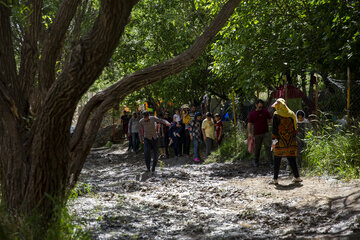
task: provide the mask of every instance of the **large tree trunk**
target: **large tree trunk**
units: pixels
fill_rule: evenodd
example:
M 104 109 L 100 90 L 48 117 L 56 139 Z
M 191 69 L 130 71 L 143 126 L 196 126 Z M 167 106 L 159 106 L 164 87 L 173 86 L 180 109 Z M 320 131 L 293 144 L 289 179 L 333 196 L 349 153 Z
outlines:
M 19 217 L 36 214 L 45 228 L 53 214 L 54 204 L 63 202 L 66 191 L 75 184 L 95 138 L 104 114 L 122 99 L 133 91 L 177 73 L 189 66 L 197 59 L 229 18 L 240 0 L 229 0 L 212 23 L 187 51 L 174 58 L 126 77 L 93 97 L 85 107 L 79 119 L 74 135 L 70 138 L 70 125 L 78 102 L 98 77 L 113 53 L 128 21 L 131 11 L 137 0 L 102 0 L 98 17 L 91 31 L 80 39 L 74 46 L 61 74 L 56 77 L 55 66 L 69 25 L 81 0 L 63 0 L 52 25 L 45 34 L 44 46 L 38 47 L 40 10 L 43 2 L 39 0 L 31 0 L 29 6 L 35 7 L 27 19 L 32 23 L 27 30 L 23 45 L 20 69 L 22 74 L 17 74 L 12 44 L 10 22 L 10 12 L 5 4 L 0 4 L 0 62 L 1 66 L 0 79 L 0 162 L 2 197 L 7 209 Z M 27 103 L 36 90 L 28 88 L 34 86 L 36 73 L 38 73 L 38 102 L 31 106 Z M 31 111 L 37 115 L 31 116 Z
M 10 10 L 2 4 L 0 4 L 0 36 L 1 40 L 0 49 L 0 64 L 1 68 L 0 75 L 0 114 L 1 118 L 0 125 L 0 163 L 2 196 L 10 210 L 21 204 L 22 194 L 25 188 L 23 177 L 26 181 L 26 172 L 27 168 L 24 148 L 22 134 L 24 134 L 23 123 L 20 117 L 21 114 L 19 106 L 22 106 L 23 102 L 21 99 L 21 89 L 16 72 L 16 65 L 14 56 L 10 23 Z
M 41 58 L 38 64 L 39 57 L 37 41 L 39 28 L 38 23 L 39 12 L 43 2 L 35 0 L 29 5 L 35 8 L 29 15 L 29 22 L 34 23 L 27 28 L 23 42 L 21 62 L 19 75 L 17 75 L 14 55 L 12 46 L 10 22 L 10 9 L 4 4 L 0 4 L 0 39 L 0 61 L 2 69 L 0 77 L 0 112 L 1 116 L 0 127 L 0 160 L 2 196 L 8 210 L 17 217 L 21 217 L 35 214 L 45 227 L 51 218 L 55 204 L 59 204 L 63 202 L 66 190 L 69 184 L 69 168 L 72 162 L 78 159 L 73 158 L 69 146 L 70 136 L 69 131 L 72 118 L 78 101 L 100 74 L 113 52 L 128 21 L 132 8 L 137 1 L 122 0 L 103 1 L 100 8 L 99 15 L 91 31 L 81 39 L 73 49 L 69 62 L 57 78 L 54 71 L 61 47 L 60 43 L 64 41 L 66 31 L 80 1 L 64 0 L 60 6 L 56 17 L 52 25 L 45 34 L 44 45 L 41 50 Z M 29 95 L 36 92 L 28 89 L 35 84 L 35 72 L 38 72 L 40 90 L 39 102 L 32 106 L 35 110 L 36 116 L 30 116 Z M 40 67 L 33 70 L 36 65 Z

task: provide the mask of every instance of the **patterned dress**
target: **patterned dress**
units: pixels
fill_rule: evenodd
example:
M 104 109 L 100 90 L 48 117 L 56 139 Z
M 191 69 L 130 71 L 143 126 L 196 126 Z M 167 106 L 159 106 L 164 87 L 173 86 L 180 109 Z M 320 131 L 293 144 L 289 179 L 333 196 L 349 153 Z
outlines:
M 202 133 L 201 126 L 202 122 L 195 119 L 193 119 L 190 123 L 190 133 L 192 137 L 197 139 L 198 141 L 202 141 Z
M 273 118 L 273 126 L 272 137 L 273 139 L 277 139 L 278 141 L 275 146 L 274 151 L 274 156 L 281 157 L 296 157 L 297 155 L 297 150 L 298 148 L 296 138 L 296 134 L 297 132 L 294 125 L 295 124 L 293 119 L 289 117 L 283 117 L 277 114 L 275 114 Z

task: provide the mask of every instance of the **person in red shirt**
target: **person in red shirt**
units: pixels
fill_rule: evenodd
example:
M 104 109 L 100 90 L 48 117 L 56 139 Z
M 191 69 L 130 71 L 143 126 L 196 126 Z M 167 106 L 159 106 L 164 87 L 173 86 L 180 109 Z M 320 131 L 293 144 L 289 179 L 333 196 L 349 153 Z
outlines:
M 215 119 L 216 125 L 215 123 L 216 130 L 216 134 L 217 146 L 220 146 L 222 140 L 223 134 L 223 123 L 222 123 L 220 114 L 216 113 L 218 114 L 215 114 Z
M 248 137 L 254 137 L 255 141 L 255 153 L 254 166 L 257 167 L 259 166 L 259 161 L 261 146 L 263 144 L 265 149 L 266 155 L 271 166 L 273 162 L 271 150 L 271 137 L 269 132 L 268 121 L 272 119 L 271 114 L 267 110 L 263 108 L 264 106 L 264 101 L 259 98 L 256 102 L 256 109 L 249 114 L 247 130 L 248 130 Z M 253 127 L 253 133 L 251 132 Z

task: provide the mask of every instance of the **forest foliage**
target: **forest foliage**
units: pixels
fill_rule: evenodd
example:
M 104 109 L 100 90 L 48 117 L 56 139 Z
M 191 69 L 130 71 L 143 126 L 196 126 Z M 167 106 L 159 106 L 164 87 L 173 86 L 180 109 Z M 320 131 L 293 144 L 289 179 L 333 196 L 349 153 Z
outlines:
M 126 99 L 125 103 L 132 106 L 139 99 L 155 102 L 159 99 L 176 103 L 193 102 L 199 101 L 205 93 L 227 100 L 233 88 L 243 97 L 251 98 L 256 90 L 265 91 L 281 85 L 285 74 L 292 76 L 293 85 L 309 84 L 309 79 L 304 77 L 310 73 L 318 73 L 325 82 L 327 77 L 346 79 L 346 66 L 351 66 L 353 79 L 358 79 L 360 71 L 360 42 L 360 2 L 355 0 L 344 1 L 334 0 L 263 0 L 242 1 L 229 21 L 206 51 L 191 67 L 176 75 L 135 92 Z M 169 1 L 161 0 L 142 0 L 136 5 L 121 41 L 102 74 L 90 90 L 95 92 L 103 89 L 124 77 L 141 69 L 163 61 L 177 55 L 186 49 L 210 22 L 213 17 L 225 2 L 221 0 L 195 0 L 189 1 L 173 0 Z M 83 20 L 80 29 L 76 29 L 76 17 L 68 30 L 68 38 L 65 49 L 70 49 L 71 43 L 91 27 L 100 5 L 98 0 L 84 0 L 78 11 Z M 20 53 L 21 34 L 26 15 L 32 12 L 22 1 L 14 1 L 13 19 L 15 23 L 14 30 L 16 36 L 18 53 Z M 45 28 L 51 24 L 61 0 L 53 0 L 46 3 L 43 8 L 43 24 Z M 60 59 L 59 64 L 59 72 L 66 59 Z
M 230 20 L 204 54 L 191 67 L 179 74 L 168 78 L 134 93 L 126 99 L 129 105 L 140 98 L 155 103 L 159 98 L 166 102 L 171 101 L 180 105 L 185 102 L 198 102 L 205 93 L 226 100 L 234 87 L 240 97 L 251 98 L 256 90 L 263 91 L 275 88 L 283 83 L 283 75 L 288 74 L 295 86 L 308 85 L 310 80 L 305 76 L 316 72 L 326 84 L 327 77 L 346 80 L 346 68 L 350 66 L 353 79 L 358 79 L 360 71 L 360 42 L 360 1 L 313 0 L 301 1 L 284 0 L 242 1 Z M 157 0 L 151 2 L 149 11 L 149 2 L 143 1 L 138 4 L 122 41 L 107 68 L 92 90 L 99 89 L 121 77 L 132 72 L 160 61 L 177 54 L 187 47 L 220 8 L 222 1 L 197 0 L 193 1 L 165 1 Z M 156 19 L 156 21 L 147 21 L 147 19 Z

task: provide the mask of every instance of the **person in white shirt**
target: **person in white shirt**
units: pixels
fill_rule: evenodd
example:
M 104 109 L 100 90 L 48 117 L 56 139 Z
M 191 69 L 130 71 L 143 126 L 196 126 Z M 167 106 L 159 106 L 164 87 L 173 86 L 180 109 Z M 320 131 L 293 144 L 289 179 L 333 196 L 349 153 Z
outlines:
M 136 152 L 137 152 L 139 145 L 140 141 L 139 136 L 139 126 L 140 116 L 135 112 L 133 112 L 132 115 L 131 119 L 129 121 L 128 128 L 128 132 L 131 137 L 131 145 L 135 153 Z

